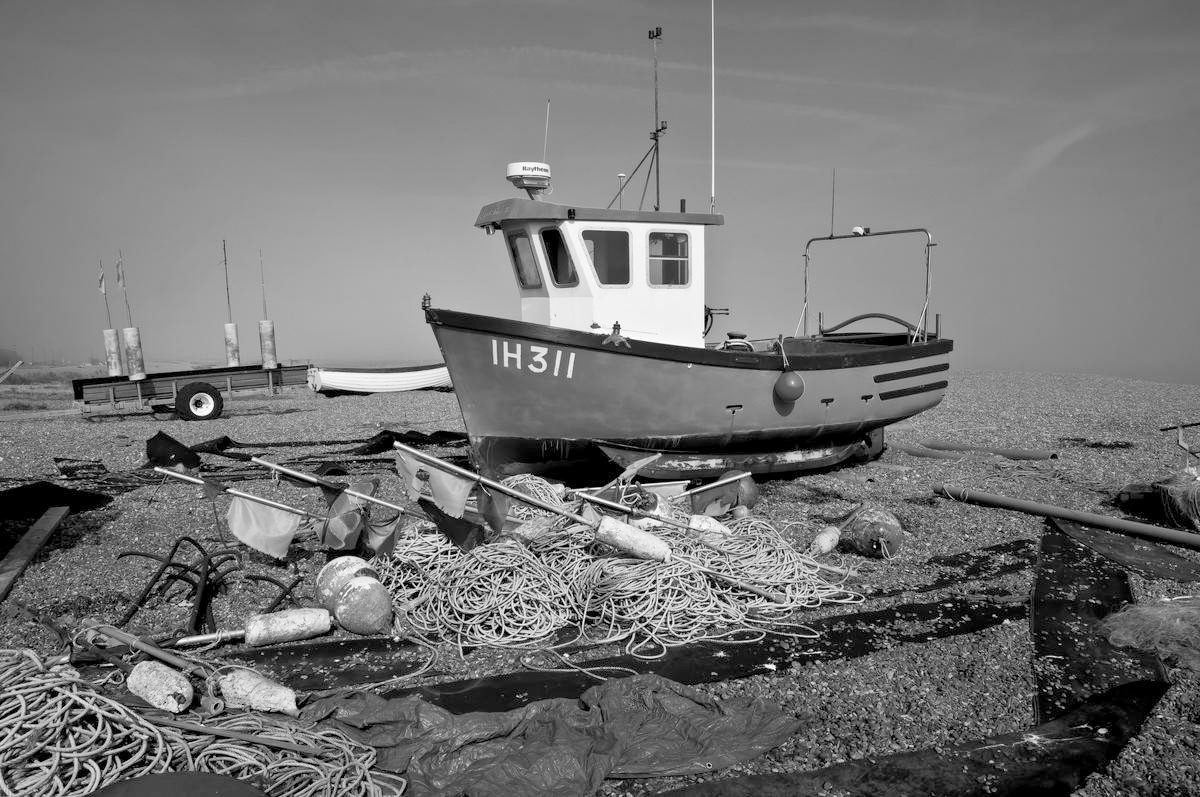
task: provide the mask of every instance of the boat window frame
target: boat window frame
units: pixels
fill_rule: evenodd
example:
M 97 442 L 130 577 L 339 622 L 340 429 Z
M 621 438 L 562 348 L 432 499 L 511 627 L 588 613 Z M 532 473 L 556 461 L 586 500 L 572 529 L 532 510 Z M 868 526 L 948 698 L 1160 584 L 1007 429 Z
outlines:
M 647 230 L 646 245 L 646 284 L 653 289 L 686 289 L 692 286 L 693 276 L 691 233 L 685 230 L 660 230 Z M 682 257 L 678 256 L 653 255 L 651 241 L 655 235 L 683 236 L 686 254 Z M 686 279 L 682 282 L 655 282 L 653 278 L 654 272 L 654 264 L 657 260 L 660 265 L 665 261 L 682 261 Z
M 544 289 L 544 283 L 538 263 L 537 255 L 529 232 L 524 226 L 505 231 L 506 246 L 519 288 L 526 291 L 535 291 Z M 518 239 L 524 239 L 528 248 L 528 263 L 524 263 L 514 244 Z M 527 282 L 523 264 L 532 268 L 532 276 L 537 282 Z
M 582 244 L 592 276 L 596 281 L 597 288 L 605 290 L 629 290 L 633 288 L 634 265 L 633 258 L 633 249 L 634 237 L 632 231 L 625 227 L 595 226 L 579 226 L 579 240 Z M 594 247 L 589 247 L 589 242 L 586 236 L 590 233 L 611 234 L 619 234 L 625 237 L 625 252 L 626 282 L 607 282 L 603 280 L 595 262 Z
M 580 286 L 580 276 L 568 244 L 568 238 L 560 226 L 552 224 L 542 226 L 537 229 L 537 237 L 548 275 L 550 283 L 559 288 L 571 288 Z M 552 230 L 558 237 L 561 251 L 566 257 L 570 275 L 573 280 L 559 282 L 550 253 L 550 249 L 546 243 L 544 235 Z

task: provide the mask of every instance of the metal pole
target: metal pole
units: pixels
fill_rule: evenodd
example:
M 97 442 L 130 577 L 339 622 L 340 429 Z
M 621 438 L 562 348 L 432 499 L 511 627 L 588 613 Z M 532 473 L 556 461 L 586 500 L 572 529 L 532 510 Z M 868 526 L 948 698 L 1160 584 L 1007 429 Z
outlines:
M 104 298 L 106 310 L 106 316 L 109 330 L 113 328 L 111 318 L 111 314 L 109 302 L 107 296 L 106 286 L 104 284 L 104 271 L 102 259 L 99 261 L 101 274 L 101 291 Z
M 1129 520 L 1073 510 L 1057 506 L 945 485 L 936 485 L 934 489 L 935 494 L 956 500 L 979 505 L 1013 510 L 1041 516 L 1058 518 L 1134 536 L 1156 540 L 1200 551 L 1200 534 L 1165 528 Z
M 314 475 L 294 470 L 258 457 L 251 457 L 251 462 L 288 476 L 330 489 L 337 489 L 343 494 L 388 508 L 405 515 L 414 514 L 411 510 L 364 493 L 358 492 Z
M 259 251 L 260 259 L 260 280 L 262 293 L 263 313 L 263 319 L 269 319 L 265 291 L 265 273 L 263 263 L 263 256 L 261 248 Z
M 463 468 L 395 441 L 392 446 L 423 463 L 470 480 L 522 502 L 557 515 L 593 529 L 596 525 L 581 516 L 553 505 Z
M 710 0 L 710 133 L 710 213 L 716 214 L 715 189 L 715 0 Z
M 230 291 L 229 286 L 226 241 L 223 239 L 222 245 L 223 249 L 223 257 L 225 280 L 225 284 L 227 296 L 227 306 L 229 323 L 233 323 L 231 305 Z
M 118 273 L 120 276 L 119 281 L 121 285 L 127 310 L 127 315 L 130 327 L 134 326 L 132 319 L 130 307 L 128 299 L 126 280 L 124 276 L 123 257 L 121 250 L 119 250 L 118 265 Z
M 660 176 L 659 153 L 659 142 L 662 131 L 659 118 L 658 85 L 658 66 L 657 45 L 662 36 L 662 27 L 657 27 L 648 33 L 653 46 L 653 66 L 654 74 L 653 78 L 654 94 L 654 129 L 652 136 L 654 143 L 654 160 L 656 193 L 654 207 L 655 212 L 660 209 Z
M 202 478 L 191 476 L 175 471 L 156 466 L 153 470 L 157 473 L 200 486 L 212 486 L 219 487 L 220 491 L 234 497 L 239 497 L 266 506 L 313 519 L 323 521 L 327 519 L 325 516 L 319 515 L 265 498 L 210 482 Z

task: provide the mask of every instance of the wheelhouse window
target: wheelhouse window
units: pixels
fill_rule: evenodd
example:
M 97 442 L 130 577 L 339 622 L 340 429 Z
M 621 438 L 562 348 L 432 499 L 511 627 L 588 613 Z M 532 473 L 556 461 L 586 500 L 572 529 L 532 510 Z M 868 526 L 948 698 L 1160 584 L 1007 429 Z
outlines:
M 562 235 L 558 228 L 551 227 L 542 230 L 540 234 L 545 251 L 551 279 L 557 287 L 568 287 L 577 285 L 579 280 Z
M 520 287 L 524 289 L 533 289 L 540 288 L 542 284 L 536 261 L 528 235 L 523 231 L 509 234 L 507 238 L 511 257 Z
M 649 235 L 649 281 L 651 285 L 662 286 L 676 286 L 687 285 L 689 281 L 689 272 L 688 235 L 684 233 L 666 233 L 656 232 Z
M 630 279 L 629 235 L 627 231 L 611 230 L 587 230 L 581 233 L 599 284 L 608 286 L 629 285 Z

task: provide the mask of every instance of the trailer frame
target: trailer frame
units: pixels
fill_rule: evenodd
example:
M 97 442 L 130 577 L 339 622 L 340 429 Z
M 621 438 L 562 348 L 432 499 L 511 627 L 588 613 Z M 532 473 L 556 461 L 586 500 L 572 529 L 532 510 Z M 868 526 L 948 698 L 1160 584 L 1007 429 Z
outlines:
M 228 400 L 232 400 L 235 393 L 253 390 L 264 390 L 271 395 L 277 394 L 282 388 L 306 386 L 309 363 L 297 365 L 281 365 L 270 369 L 255 365 L 184 370 L 147 374 L 144 379 L 132 380 L 127 376 L 112 376 L 72 380 L 73 400 L 84 414 L 103 404 L 112 410 L 127 408 L 132 402 L 139 410 L 155 403 L 170 403 L 178 413 L 177 399 L 182 389 L 195 383 L 207 384 Z M 220 409 L 207 420 L 220 417 Z

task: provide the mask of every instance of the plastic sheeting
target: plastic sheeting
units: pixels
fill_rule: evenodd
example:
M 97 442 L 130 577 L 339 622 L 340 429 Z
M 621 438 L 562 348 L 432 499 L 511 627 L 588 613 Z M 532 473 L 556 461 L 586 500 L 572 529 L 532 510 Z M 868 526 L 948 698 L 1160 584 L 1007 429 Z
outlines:
M 759 698 L 716 700 L 692 688 L 651 674 L 606 681 L 586 691 L 578 700 L 560 699 L 538 701 L 508 712 L 454 715 L 415 696 L 389 700 L 361 691 L 318 700 L 303 710 L 303 719 L 329 721 L 340 730 L 378 750 L 378 767 L 406 774 L 413 797 L 424 795 L 587 795 L 596 791 L 605 778 L 646 777 L 693 774 L 717 770 L 755 757 L 779 745 L 799 729 L 799 721 Z

